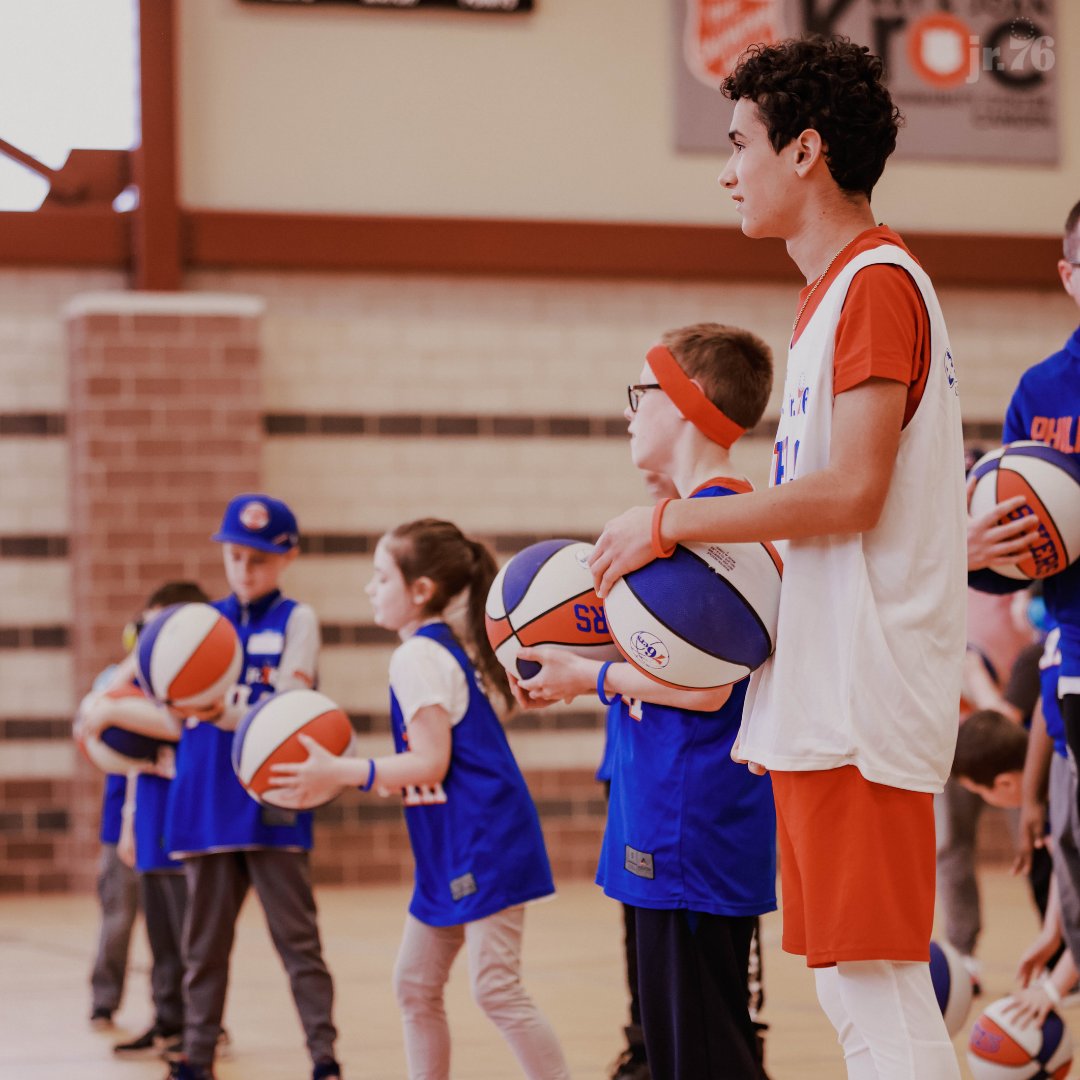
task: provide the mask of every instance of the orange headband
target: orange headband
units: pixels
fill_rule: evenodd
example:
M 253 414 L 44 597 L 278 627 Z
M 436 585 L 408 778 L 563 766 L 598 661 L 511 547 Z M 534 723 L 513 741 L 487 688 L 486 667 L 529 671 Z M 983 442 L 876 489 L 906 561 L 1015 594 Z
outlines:
M 646 358 L 661 387 L 676 406 L 681 414 L 709 439 L 728 450 L 746 431 L 723 413 L 684 372 L 667 347 L 658 344 L 648 351 Z

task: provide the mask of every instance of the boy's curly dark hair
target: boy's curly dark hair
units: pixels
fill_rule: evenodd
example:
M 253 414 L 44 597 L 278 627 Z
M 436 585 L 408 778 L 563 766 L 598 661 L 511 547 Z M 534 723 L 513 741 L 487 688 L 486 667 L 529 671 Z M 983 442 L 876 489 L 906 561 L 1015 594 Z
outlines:
M 884 66 L 880 58 L 844 37 L 808 36 L 771 45 L 751 45 L 733 72 L 722 81 L 721 92 L 732 101 L 746 99 L 755 102 L 772 144 L 777 153 L 803 131 L 812 128 L 821 134 L 828 168 L 841 190 L 862 193 L 868 198 L 895 146 L 901 117 L 884 83 Z

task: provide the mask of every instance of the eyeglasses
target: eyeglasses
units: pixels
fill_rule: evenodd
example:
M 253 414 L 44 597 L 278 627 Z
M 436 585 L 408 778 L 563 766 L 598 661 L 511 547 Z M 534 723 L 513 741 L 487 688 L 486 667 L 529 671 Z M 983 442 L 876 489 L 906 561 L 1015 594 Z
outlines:
M 122 632 L 122 638 L 123 646 L 126 652 L 131 652 L 135 647 L 145 624 L 145 620 L 141 615 L 125 625 Z
M 660 383 L 652 383 L 650 384 L 638 384 L 628 385 L 627 390 L 630 410 L 635 414 L 638 409 L 641 399 L 648 390 L 655 389 L 661 389 Z

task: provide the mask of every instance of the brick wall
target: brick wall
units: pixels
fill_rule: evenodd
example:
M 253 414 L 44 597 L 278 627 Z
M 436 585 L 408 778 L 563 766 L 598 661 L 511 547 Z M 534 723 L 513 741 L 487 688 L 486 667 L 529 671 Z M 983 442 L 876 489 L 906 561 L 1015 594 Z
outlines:
M 71 712 L 95 673 L 120 653 L 119 628 L 156 583 L 177 573 L 199 577 L 212 592 L 222 587 L 216 548 L 206 540 L 227 497 L 244 487 L 261 486 L 292 501 L 305 536 L 303 556 L 284 579 L 289 592 L 313 604 L 324 624 L 322 687 L 351 713 L 367 754 L 388 750 L 386 666 L 393 639 L 373 626 L 362 590 L 380 532 L 407 517 L 441 512 L 492 543 L 500 559 L 542 535 L 592 535 L 610 514 L 644 497 L 627 459 L 620 414 L 643 353 L 660 329 L 706 318 L 751 325 L 781 354 L 792 315 L 792 290 L 784 286 L 234 272 L 199 273 L 169 302 L 123 294 L 112 307 L 73 298 L 123 289 L 121 276 L 103 272 L 0 271 L 0 644 L 0 889 L 84 888 L 94 855 L 101 779 L 78 761 L 68 735 Z M 1019 371 L 1064 341 L 1075 323 L 1075 309 L 1056 293 L 946 290 L 942 298 L 957 358 L 968 435 L 990 444 Z M 602 746 L 600 709 L 581 704 L 514 720 L 509 735 L 538 802 L 557 875 L 592 875 L 602 819 L 600 787 L 590 779 Z M 320 880 L 406 880 L 412 865 L 397 803 L 351 794 L 319 813 L 315 870 Z M 737 446 L 739 467 L 763 481 L 770 434 L 767 425 Z M 247 455 L 240 474 L 211 476 L 234 450 Z
M 150 593 L 167 580 L 191 579 L 217 594 L 223 588 L 220 552 L 208 539 L 226 502 L 237 492 L 256 488 L 260 480 L 260 302 L 248 298 L 106 293 L 79 297 L 67 307 L 69 402 L 67 421 L 70 505 L 68 547 L 71 588 L 70 652 L 75 686 L 89 687 L 97 673 L 116 659 L 119 629 L 141 609 Z M 89 764 L 78 761 L 72 784 L 73 814 L 66 865 L 74 880 L 87 880 L 93 868 L 94 816 L 101 779 Z

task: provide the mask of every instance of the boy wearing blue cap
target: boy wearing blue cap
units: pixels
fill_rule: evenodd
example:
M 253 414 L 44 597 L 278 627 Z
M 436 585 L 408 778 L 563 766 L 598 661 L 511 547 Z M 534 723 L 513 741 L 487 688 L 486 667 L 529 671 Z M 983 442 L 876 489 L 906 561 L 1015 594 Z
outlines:
M 314 610 L 282 595 L 278 579 L 299 553 L 297 520 L 286 503 L 263 494 L 242 494 L 230 501 L 214 540 L 223 544 L 225 574 L 232 593 L 213 605 L 233 623 L 245 651 L 241 679 L 224 700 L 188 719 L 178 748 L 176 774 L 170 794 L 166 839 L 172 857 L 183 859 L 189 896 L 184 938 L 184 1057 L 172 1065 L 172 1080 L 212 1080 L 214 1049 L 220 1033 L 236 919 L 249 886 L 255 886 L 276 949 L 285 967 L 313 1064 L 313 1080 L 342 1076 L 334 1055 L 336 1031 L 332 1022 L 333 984 L 323 959 L 307 860 L 312 841 L 312 814 L 264 807 L 249 796 L 236 778 L 230 761 L 235 727 L 251 706 L 268 693 L 315 685 L 320 635 Z

